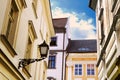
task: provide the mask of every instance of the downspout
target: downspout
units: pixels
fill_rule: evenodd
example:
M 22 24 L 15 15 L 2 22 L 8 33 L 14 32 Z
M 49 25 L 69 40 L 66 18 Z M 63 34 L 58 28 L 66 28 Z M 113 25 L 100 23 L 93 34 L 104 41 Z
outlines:
M 65 58 L 65 73 L 64 80 L 66 80 L 66 62 L 69 55 L 69 54 L 68 52 Z
M 66 62 L 69 55 L 68 49 L 70 45 L 70 39 L 68 39 L 68 43 L 67 48 L 66 50 L 67 54 L 65 58 L 65 71 L 64 80 L 66 80 L 66 69 L 67 65 Z
M 66 30 L 64 28 L 63 39 L 63 48 L 62 61 L 62 71 L 61 80 L 63 80 L 63 76 L 64 70 L 63 72 L 64 68 L 64 49 L 65 45 L 64 47 L 65 41 L 65 32 Z

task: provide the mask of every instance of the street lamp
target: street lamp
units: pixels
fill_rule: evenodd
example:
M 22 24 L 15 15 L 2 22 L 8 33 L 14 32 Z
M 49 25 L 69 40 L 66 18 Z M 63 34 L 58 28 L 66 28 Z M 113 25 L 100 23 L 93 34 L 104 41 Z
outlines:
M 40 52 L 41 58 L 39 59 L 20 59 L 19 66 L 18 64 L 18 69 L 21 68 L 23 68 L 28 65 L 35 62 L 36 61 L 37 62 L 42 60 L 46 58 L 48 54 L 49 47 L 46 43 L 45 40 L 42 44 L 38 45 Z

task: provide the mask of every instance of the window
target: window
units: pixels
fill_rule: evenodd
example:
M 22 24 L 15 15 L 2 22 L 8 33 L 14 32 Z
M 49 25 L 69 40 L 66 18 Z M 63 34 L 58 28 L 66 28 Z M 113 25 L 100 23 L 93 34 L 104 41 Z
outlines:
M 102 15 L 101 24 L 101 43 L 99 44 L 102 44 L 105 37 L 104 26 L 104 20 Z
M 51 77 L 47 77 L 47 80 L 57 80 L 55 78 Z
M 14 0 L 12 0 L 10 8 L 8 21 L 6 30 L 5 35 L 10 44 L 13 46 L 15 37 L 16 30 L 17 28 L 17 24 L 19 11 L 17 6 Z
M 33 0 L 32 5 L 34 13 L 37 19 L 38 16 L 37 15 L 37 4 L 38 0 Z
M 57 46 L 57 37 L 51 37 L 50 47 L 51 46 Z
M 87 64 L 87 75 L 95 75 L 95 65 L 93 64 Z
M 91 49 L 87 48 L 82 47 L 82 48 L 77 49 L 80 51 L 89 51 Z
M 37 4 L 38 0 L 33 0 L 33 3 L 35 7 L 35 11 L 37 8 Z
M 48 68 L 52 68 L 51 69 L 55 68 L 56 62 L 55 64 L 56 57 L 52 55 L 53 56 L 49 56 L 49 61 Z
M 24 55 L 25 59 L 31 59 L 32 57 L 32 53 L 34 42 L 35 39 L 37 39 L 37 35 L 32 21 L 30 19 L 28 22 L 28 34 L 26 47 L 26 51 Z M 24 68 L 26 68 L 29 73 L 31 69 L 30 66 L 30 65 L 29 65 Z
M 82 75 L 82 64 L 75 64 L 75 70 L 74 68 L 75 74 L 76 75 Z

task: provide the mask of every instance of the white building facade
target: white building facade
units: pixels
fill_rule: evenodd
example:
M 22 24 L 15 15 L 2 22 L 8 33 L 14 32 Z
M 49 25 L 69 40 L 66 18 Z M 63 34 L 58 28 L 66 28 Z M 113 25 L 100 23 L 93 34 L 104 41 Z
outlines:
M 66 55 L 66 50 L 70 37 L 69 21 L 69 19 L 67 18 L 55 18 L 57 19 L 53 19 L 53 24 L 55 31 L 56 35 L 55 36 L 51 38 L 50 51 L 49 59 L 48 63 L 47 78 L 49 80 L 66 80 L 64 79 L 65 75 L 65 58 L 67 54 Z

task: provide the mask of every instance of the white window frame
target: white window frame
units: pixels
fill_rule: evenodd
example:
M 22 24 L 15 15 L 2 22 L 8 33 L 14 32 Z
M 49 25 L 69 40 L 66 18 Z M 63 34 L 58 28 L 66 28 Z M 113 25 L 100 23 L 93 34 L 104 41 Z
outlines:
M 97 65 L 93 63 L 94 65 L 94 75 L 88 75 L 87 72 L 87 65 L 90 64 L 91 66 L 91 63 L 87 63 L 89 64 L 86 64 L 86 75 L 89 76 L 95 76 L 96 74 L 96 68 L 95 65 Z
M 78 65 L 82 65 L 82 74 L 80 75 L 76 75 L 75 72 L 75 66 L 76 64 L 74 64 L 74 76 L 83 76 L 83 64 L 77 63 L 77 66 Z

